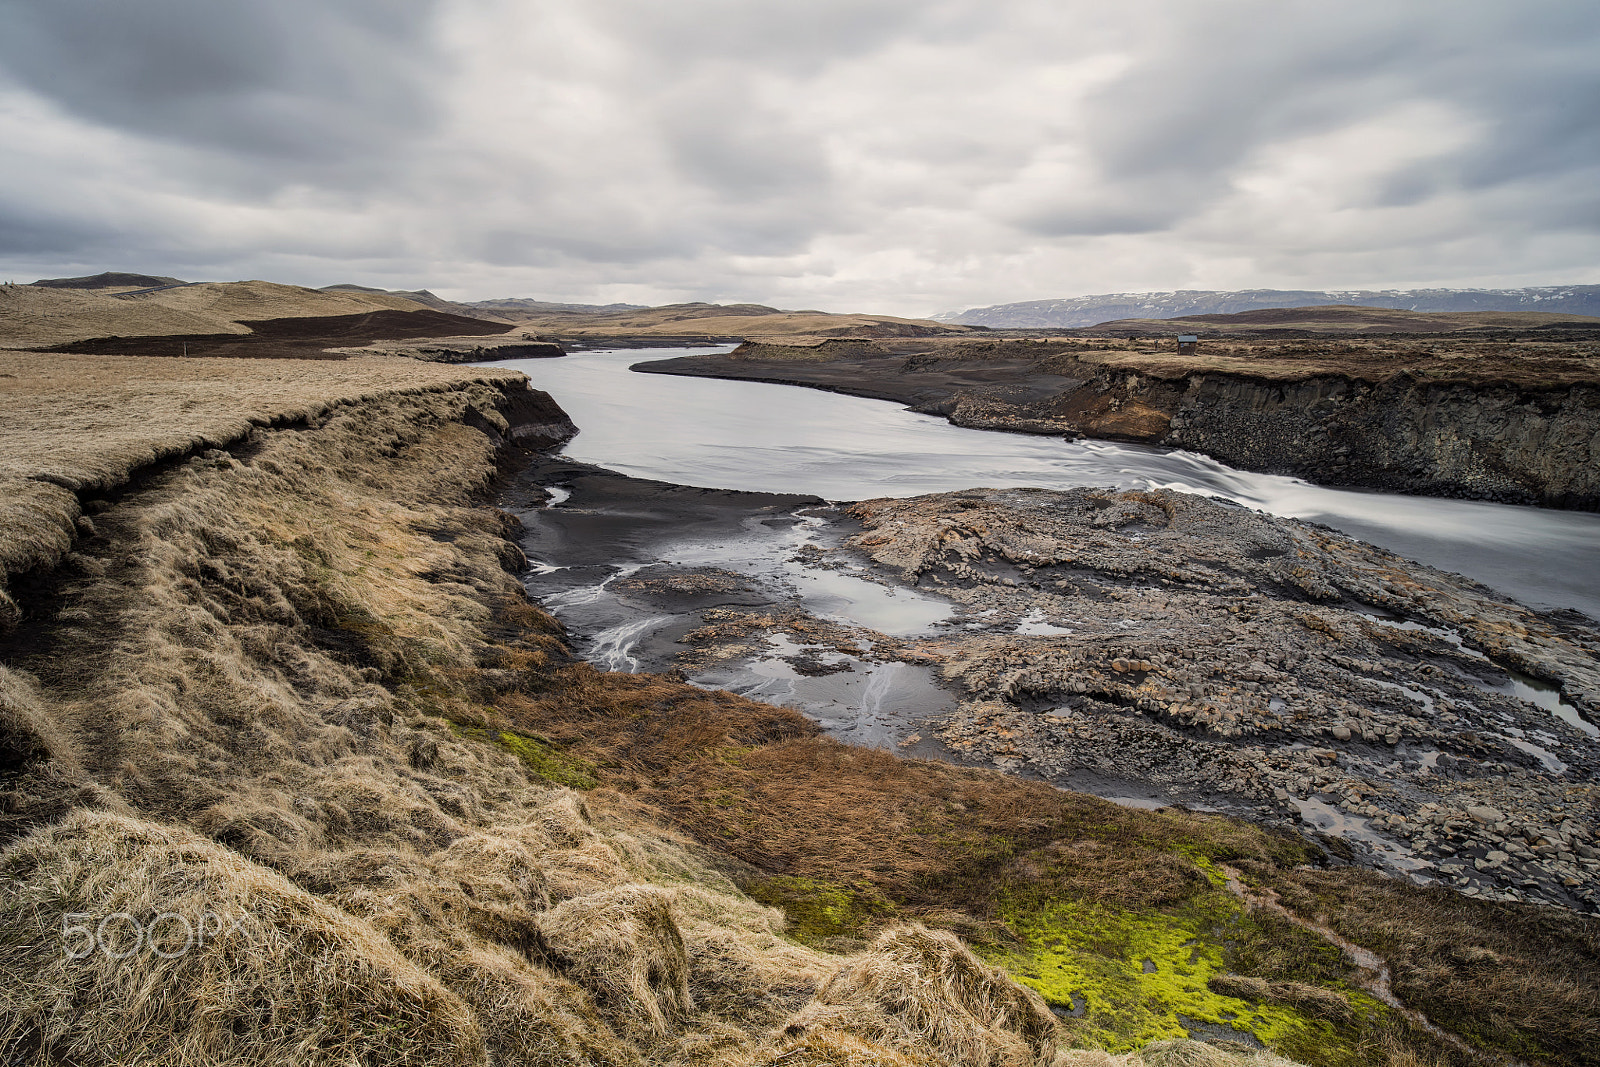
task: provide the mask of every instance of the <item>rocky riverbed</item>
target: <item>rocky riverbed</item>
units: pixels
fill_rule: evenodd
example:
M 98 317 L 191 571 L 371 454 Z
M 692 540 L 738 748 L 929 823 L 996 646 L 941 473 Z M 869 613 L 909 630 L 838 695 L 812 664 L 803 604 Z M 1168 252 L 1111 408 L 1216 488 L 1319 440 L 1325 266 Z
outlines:
M 704 565 L 637 568 L 613 584 L 657 622 L 634 632 L 636 664 L 683 670 L 694 681 L 755 692 L 774 664 L 796 692 L 812 696 L 897 663 L 915 671 L 890 688 L 936 679 L 950 694 L 920 691 L 914 704 L 861 706 L 847 726 L 861 738 L 920 755 L 987 764 L 1137 804 L 1186 803 L 1296 829 L 1320 842 L 1334 860 L 1374 866 L 1483 897 L 1541 902 L 1600 912 L 1599 788 L 1600 630 L 1577 613 L 1536 614 L 1464 578 L 1418 565 L 1328 529 L 1175 492 L 974 490 L 802 511 L 823 526 L 787 563 L 951 604 L 949 617 L 896 634 L 817 610 L 758 575 Z
M 1539 616 L 1456 576 L 1424 568 L 1331 531 L 1179 493 L 979 491 L 855 505 L 851 512 L 865 528 L 848 542 L 903 581 L 940 590 L 980 621 L 965 633 L 915 644 L 961 692 L 962 704 L 936 728 L 951 747 L 1063 780 L 1081 769 L 1226 798 L 1226 805 L 1323 835 L 1334 853 L 1444 881 L 1470 893 L 1600 909 L 1600 852 L 1595 835 L 1600 748 L 1592 722 L 1600 711 L 1600 633 L 1586 618 Z M 1527 674 L 1561 688 L 1540 690 Z

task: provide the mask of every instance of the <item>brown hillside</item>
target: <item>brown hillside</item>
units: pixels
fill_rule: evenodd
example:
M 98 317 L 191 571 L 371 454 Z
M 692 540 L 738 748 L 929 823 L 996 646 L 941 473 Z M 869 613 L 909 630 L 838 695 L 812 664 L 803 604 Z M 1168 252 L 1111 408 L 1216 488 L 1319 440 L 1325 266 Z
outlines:
M 381 311 L 425 311 L 420 303 L 387 295 L 345 292 L 322 293 L 316 290 L 261 281 L 230 283 L 209 283 L 132 296 L 119 296 L 105 291 L 14 286 L 0 287 L 0 348 L 40 348 L 96 338 L 170 335 L 247 334 L 251 329 L 244 322 L 287 318 L 355 315 Z
M 120 289 L 127 290 L 186 284 L 180 279 L 167 276 L 154 276 L 132 273 L 107 271 L 97 275 L 66 278 L 40 279 L 31 284 L 36 287 L 78 289 Z

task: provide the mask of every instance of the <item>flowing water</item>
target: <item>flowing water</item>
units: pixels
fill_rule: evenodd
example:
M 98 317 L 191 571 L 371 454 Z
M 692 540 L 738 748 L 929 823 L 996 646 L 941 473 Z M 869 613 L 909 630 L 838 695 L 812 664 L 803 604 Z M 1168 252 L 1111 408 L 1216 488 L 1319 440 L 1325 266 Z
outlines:
M 1571 608 L 1600 619 L 1600 515 L 1476 502 L 1321 488 L 1298 479 L 1239 471 L 1200 455 L 1135 445 L 964 429 L 889 402 L 850 397 L 793 386 L 634 373 L 630 364 L 727 348 L 584 352 L 558 359 L 504 360 L 554 396 L 581 429 L 565 454 L 633 476 L 693 486 L 816 495 L 833 501 L 913 495 L 975 487 L 1035 486 L 1053 489 L 1093 486 L 1175 489 L 1228 498 L 1268 513 L 1316 521 L 1436 567 L 1462 573 L 1535 608 Z

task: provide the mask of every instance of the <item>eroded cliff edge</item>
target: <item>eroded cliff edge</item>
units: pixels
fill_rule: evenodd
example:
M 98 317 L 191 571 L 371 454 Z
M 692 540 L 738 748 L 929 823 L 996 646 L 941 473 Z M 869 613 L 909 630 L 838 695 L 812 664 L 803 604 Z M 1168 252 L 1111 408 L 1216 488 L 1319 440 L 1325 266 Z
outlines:
M 788 383 L 899 401 L 962 426 L 1042 434 L 1097 437 L 1193 450 L 1247 470 L 1299 476 L 1323 484 L 1589 510 L 1600 508 L 1600 346 L 1593 343 L 1407 340 L 1217 343 L 1196 356 L 1158 350 L 1146 341 L 829 340 L 807 345 L 745 344 L 729 355 L 692 356 L 641 364 L 638 370 Z

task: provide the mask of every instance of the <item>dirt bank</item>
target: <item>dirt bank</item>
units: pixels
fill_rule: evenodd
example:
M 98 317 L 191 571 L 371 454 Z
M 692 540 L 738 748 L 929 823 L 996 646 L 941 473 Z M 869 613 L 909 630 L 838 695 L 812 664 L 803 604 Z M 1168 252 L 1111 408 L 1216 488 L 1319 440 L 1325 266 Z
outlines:
M 1593 510 L 1600 506 L 1600 348 L 1591 342 L 1380 339 L 1316 343 L 1216 342 L 1195 356 L 1160 350 L 1152 341 L 874 341 L 866 338 L 807 345 L 745 345 L 729 355 L 695 356 L 640 364 L 638 370 L 796 384 L 900 402 L 963 426 L 1031 433 L 1097 437 L 1195 450 L 1244 469 L 1299 476 L 1321 484 Z

